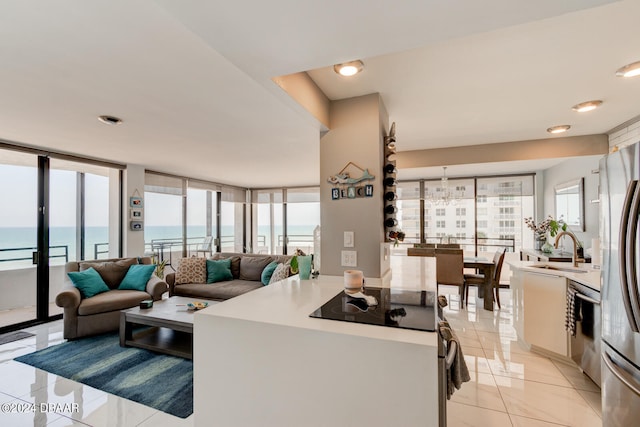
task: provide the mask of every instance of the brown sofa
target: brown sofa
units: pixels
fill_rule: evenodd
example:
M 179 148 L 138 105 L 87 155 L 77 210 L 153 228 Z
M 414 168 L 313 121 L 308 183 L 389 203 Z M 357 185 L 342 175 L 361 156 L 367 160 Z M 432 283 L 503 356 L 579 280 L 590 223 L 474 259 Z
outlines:
M 138 258 L 118 258 L 112 259 L 72 262 L 68 262 L 65 267 L 65 279 L 68 284 L 56 297 L 56 304 L 64 309 L 63 319 L 64 327 L 63 335 L 65 339 L 71 339 L 118 330 L 121 310 L 137 306 L 142 301 L 147 299 L 160 300 L 168 288 L 167 283 L 153 273 L 146 286 L 146 292 L 134 290 L 121 290 L 117 289 L 128 270 L 129 266 L 138 263 Z M 72 284 L 66 273 L 86 270 L 91 267 L 95 268 L 111 290 L 99 294 L 89 298 L 82 298 L 80 291 Z M 139 259 L 141 264 L 151 264 L 151 258 L 144 257 Z
M 229 281 L 225 281 L 213 283 L 197 283 L 175 284 L 175 273 L 166 274 L 166 281 L 169 287 L 169 296 L 181 296 L 206 299 L 220 301 L 226 300 L 253 290 L 258 289 L 263 287 L 260 277 L 263 268 L 272 261 L 283 262 L 287 262 L 293 257 L 286 255 L 271 255 L 221 252 L 214 254 L 210 259 L 224 259 L 231 258 L 231 271 L 234 279 Z

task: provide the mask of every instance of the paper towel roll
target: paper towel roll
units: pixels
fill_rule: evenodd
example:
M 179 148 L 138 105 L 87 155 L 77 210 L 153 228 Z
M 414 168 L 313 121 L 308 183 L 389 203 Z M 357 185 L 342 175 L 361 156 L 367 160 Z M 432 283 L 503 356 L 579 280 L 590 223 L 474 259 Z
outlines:
M 600 266 L 601 264 L 601 255 L 600 242 L 599 238 L 593 238 L 592 241 L 592 246 L 591 250 L 592 254 L 592 265 L 595 266 Z
M 346 270 L 344 273 L 344 287 L 347 289 L 358 289 L 362 288 L 363 284 L 363 272 L 359 270 Z

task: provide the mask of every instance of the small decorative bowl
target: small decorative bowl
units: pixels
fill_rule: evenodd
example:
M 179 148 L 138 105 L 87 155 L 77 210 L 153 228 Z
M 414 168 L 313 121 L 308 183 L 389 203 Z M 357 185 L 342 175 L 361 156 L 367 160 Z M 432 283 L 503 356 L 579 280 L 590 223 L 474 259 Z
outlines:
M 209 303 L 207 302 L 194 302 L 192 303 L 188 303 L 187 306 L 188 310 L 191 310 L 196 311 L 208 307 Z

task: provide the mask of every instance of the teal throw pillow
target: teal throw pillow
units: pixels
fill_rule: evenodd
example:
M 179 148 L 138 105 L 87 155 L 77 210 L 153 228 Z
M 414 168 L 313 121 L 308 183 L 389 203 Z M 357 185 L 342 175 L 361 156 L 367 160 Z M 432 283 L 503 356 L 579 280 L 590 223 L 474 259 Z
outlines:
M 131 290 L 146 291 L 146 286 L 157 265 L 153 264 L 135 264 L 130 266 L 125 276 L 117 289 L 124 290 Z
M 278 262 L 274 261 L 270 263 L 263 269 L 261 276 L 261 281 L 264 286 L 268 285 L 274 272 L 278 265 Z
M 69 272 L 68 275 L 74 286 L 78 288 L 83 298 L 89 298 L 101 293 L 106 292 L 110 290 L 98 272 L 92 267 L 86 270 L 78 272 Z
M 213 260 L 206 259 L 207 275 L 207 283 L 216 283 L 216 282 L 233 280 L 233 276 L 231 272 L 231 259 Z

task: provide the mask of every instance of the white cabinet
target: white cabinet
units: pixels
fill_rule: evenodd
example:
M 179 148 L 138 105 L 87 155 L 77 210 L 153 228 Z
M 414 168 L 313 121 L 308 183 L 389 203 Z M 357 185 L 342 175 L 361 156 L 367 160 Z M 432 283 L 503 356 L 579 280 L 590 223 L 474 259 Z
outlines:
M 530 345 L 569 358 L 569 335 L 565 329 L 566 307 L 566 289 L 567 285 L 565 277 L 544 273 L 521 271 L 523 288 L 523 309 L 524 340 Z

